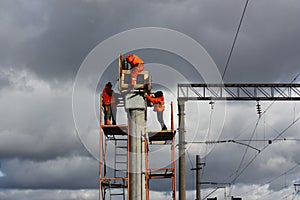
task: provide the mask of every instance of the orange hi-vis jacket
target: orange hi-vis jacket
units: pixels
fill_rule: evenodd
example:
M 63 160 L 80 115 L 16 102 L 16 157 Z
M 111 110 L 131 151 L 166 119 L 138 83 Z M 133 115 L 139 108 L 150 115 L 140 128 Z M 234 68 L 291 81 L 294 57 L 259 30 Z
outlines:
M 131 55 L 126 56 L 126 60 L 132 67 L 133 68 L 139 65 L 144 64 L 144 61 L 136 55 L 133 54 Z
M 106 85 L 102 92 L 102 102 L 103 106 L 107 106 L 113 104 L 111 103 L 115 103 L 115 100 L 113 96 L 112 97 L 113 90 L 107 85 Z
M 163 112 L 165 108 L 164 101 L 164 96 L 158 97 L 152 97 L 147 94 L 146 97 L 148 100 L 154 104 L 154 111 L 159 112 Z

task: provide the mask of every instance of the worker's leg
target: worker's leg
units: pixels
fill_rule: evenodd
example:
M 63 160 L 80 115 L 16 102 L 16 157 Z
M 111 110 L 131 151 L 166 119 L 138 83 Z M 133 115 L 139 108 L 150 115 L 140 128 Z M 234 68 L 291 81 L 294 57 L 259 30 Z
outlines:
M 142 64 L 137 66 L 138 72 L 139 73 L 143 71 L 144 69 L 144 65 Z
M 137 65 L 139 66 L 135 66 L 131 71 L 131 85 L 135 85 L 136 84 L 136 80 L 138 75 L 138 73 L 142 72 L 144 69 L 144 65 Z
M 109 115 L 109 107 L 111 106 L 103 106 L 104 116 L 104 123 L 105 125 L 109 125 L 110 124 Z
M 162 130 L 167 130 L 167 128 L 164 122 L 163 117 L 163 112 L 157 112 L 157 118 L 161 126 Z
M 111 124 L 112 114 L 112 109 L 110 104 L 108 107 L 107 117 L 108 117 L 107 125 L 110 125 Z
M 136 84 L 136 80 L 138 75 L 138 67 L 134 67 L 131 71 L 131 85 L 135 86 L 134 85 Z
M 112 113 L 112 124 L 115 125 L 116 125 L 116 119 L 117 109 L 115 105 L 111 106 L 112 108 L 111 107 Z

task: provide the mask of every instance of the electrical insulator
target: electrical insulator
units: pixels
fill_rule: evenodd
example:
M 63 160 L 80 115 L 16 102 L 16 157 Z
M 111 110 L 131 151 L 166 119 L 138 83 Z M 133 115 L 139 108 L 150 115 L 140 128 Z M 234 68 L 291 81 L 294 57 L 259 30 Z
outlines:
M 261 106 L 257 100 L 257 106 L 256 104 L 257 110 L 257 112 L 260 118 L 262 112 L 261 111 Z
M 214 103 L 216 102 L 210 101 L 209 104 L 211 105 L 211 109 L 215 108 L 214 107 Z

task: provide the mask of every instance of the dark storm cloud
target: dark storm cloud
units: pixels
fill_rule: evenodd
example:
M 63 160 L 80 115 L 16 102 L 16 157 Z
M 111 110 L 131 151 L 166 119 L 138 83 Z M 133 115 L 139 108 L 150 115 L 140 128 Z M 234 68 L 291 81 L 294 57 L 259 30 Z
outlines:
M 1 1 L 4 30 L 1 39 L 2 63 L 29 68 L 44 78 L 57 79 L 61 77 L 73 77 L 86 55 L 100 42 L 112 35 L 131 28 L 143 26 L 160 26 L 175 29 L 191 36 L 207 48 L 222 72 L 231 45 L 243 6 L 243 2 L 229 1 L 211 1 L 207 2 L 191 1 L 137 1 L 133 0 L 127 1 L 76 1 L 65 0 L 63 1 Z M 270 4 L 252 0 L 249 4 L 227 76 L 228 80 L 248 81 L 273 80 L 279 79 L 280 74 L 285 71 L 289 71 L 285 78 L 289 78 L 296 70 L 298 66 L 295 66 L 299 60 L 296 53 L 299 48 L 299 42 L 295 38 L 299 35 L 300 29 L 297 23 L 299 5 L 295 2 L 286 2 L 274 1 Z M 265 73 L 258 73 L 263 70 L 272 72 L 267 77 Z M 130 6 L 134 4 L 134 12 Z M 249 72 L 252 76 L 248 76 Z
M 249 6 L 243 24 L 232 61 L 231 68 L 228 72 L 228 81 L 232 75 L 239 78 L 243 81 L 272 82 L 276 81 L 287 82 L 292 80 L 299 71 L 299 57 L 297 53 L 300 49 L 300 43 L 297 38 L 300 32 L 300 27 L 296 20 L 299 18 L 299 4 L 291 1 L 285 2 L 278 1 L 270 3 L 258 1 L 252 1 Z M 294 3 L 292 7 L 290 3 Z
M 78 1 L 68 0 L 66 1 L 1 1 L 4 30 L 1 39 L 4 45 L 1 45 L 1 51 L 5 52 L 1 60 L 2 64 L 9 64 L 15 67 L 24 67 L 33 71 L 45 79 L 58 79 L 62 77 L 73 77 L 88 52 L 102 40 L 109 36 L 113 32 L 113 27 L 119 27 L 117 23 L 112 27 L 110 23 L 114 24 L 117 19 L 111 18 L 114 13 L 106 12 L 109 5 L 95 1 Z

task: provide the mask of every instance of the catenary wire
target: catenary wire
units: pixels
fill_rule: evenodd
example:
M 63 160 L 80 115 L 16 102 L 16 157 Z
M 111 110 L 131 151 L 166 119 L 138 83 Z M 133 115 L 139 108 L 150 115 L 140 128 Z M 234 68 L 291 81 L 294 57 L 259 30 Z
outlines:
M 295 164 L 295 165 L 284 172 L 270 180 L 262 184 L 263 185 L 269 184 L 275 181 L 279 178 L 289 173 L 295 169 L 300 166 L 300 163 L 299 163 Z M 256 188 L 251 190 L 250 190 L 246 192 L 235 194 L 238 196 L 244 195 L 256 190 L 258 189 Z
M 275 99 L 264 111 L 261 115 L 262 116 L 268 111 L 275 102 Z M 235 178 L 234 179 L 234 183 L 236 180 L 240 175 L 238 175 L 237 171 L 235 172 L 225 179 L 226 180 L 233 176 L 236 172 L 237 173 L 237 177 Z M 256 130 L 256 129 L 261 118 L 262 117 L 259 117 L 255 126 L 255 128 L 252 134 L 253 135 Z M 291 82 L 291 84 L 296 81 L 299 76 L 300 76 L 300 71 Z M 279 133 L 278 135 L 279 136 L 275 138 L 275 140 L 279 138 L 278 137 L 282 136 L 283 135 Z M 255 157 L 254 158 L 254 159 L 258 156 L 260 152 L 258 153 L 257 153 Z M 262 149 L 264 149 L 268 146 L 270 145 L 268 144 Z M 251 142 L 252 141 L 248 142 L 251 143 Z M 247 147 L 246 151 L 248 149 Z M 253 160 L 249 161 L 252 162 L 252 161 Z M 246 166 L 248 166 L 247 164 Z M 244 171 L 243 169 L 242 171 Z M 274 142 L 274 139 L 273 140 Z M 243 161 L 243 158 L 242 159 Z
M 207 133 L 207 137 L 209 138 L 211 129 L 212 121 L 213 109 L 213 105 L 211 105 L 210 115 L 209 120 L 209 125 Z M 205 156 L 203 160 L 204 163 L 206 163 L 207 153 L 208 147 L 206 144 L 205 151 Z M 201 176 L 204 177 L 205 169 L 205 165 L 204 165 L 202 170 L 201 172 Z
M 248 145 L 245 151 L 238 167 L 236 171 L 231 174 L 230 176 L 225 179 L 226 180 L 230 178 L 235 174 L 236 174 L 236 175 L 232 182 L 231 181 L 231 185 L 232 183 L 233 185 L 238 177 L 238 173 L 240 170 L 244 161 L 246 155 L 248 151 L 250 143 L 251 143 L 255 132 L 256 132 L 259 122 L 260 118 L 259 118 L 256 123 L 255 127 L 252 132 L 251 136 L 249 140 Z
M 233 51 L 237 40 L 238 36 L 245 14 L 249 1 L 250 0 L 246 0 L 244 8 L 238 25 L 236 33 L 234 37 L 234 39 L 228 56 L 225 66 L 222 76 L 222 79 L 224 79 L 226 73 L 230 62 L 230 60 L 232 56 Z M 205 156 L 205 162 L 207 156 Z M 202 175 L 204 175 L 204 172 L 202 172 Z M 212 111 L 211 114 L 212 116 Z
M 263 152 L 261 151 L 263 151 L 270 145 L 269 143 L 263 147 L 259 153 L 255 154 L 255 155 L 247 164 L 240 172 L 241 173 L 238 173 L 234 180 L 235 182 L 239 176 L 244 172 L 257 157 L 259 155 Z M 282 136 L 285 132 L 297 122 L 300 120 L 300 116 L 286 128 L 271 141 L 274 141 L 278 139 L 278 137 Z
M 222 75 L 222 79 L 224 79 L 226 73 L 230 62 L 230 60 L 232 56 L 233 51 L 237 40 L 238 35 L 240 31 L 241 26 L 244 18 L 245 14 L 248 4 L 249 0 L 246 0 L 246 2 L 240 19 L 236 33 L 231 47 L 229 55 L 227 59 L 225 67 Z

